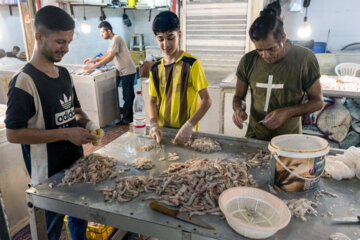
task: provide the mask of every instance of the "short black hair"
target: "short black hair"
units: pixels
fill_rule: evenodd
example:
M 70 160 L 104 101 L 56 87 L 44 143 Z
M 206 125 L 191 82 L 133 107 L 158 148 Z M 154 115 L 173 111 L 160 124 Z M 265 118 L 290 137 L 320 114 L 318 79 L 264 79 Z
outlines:
M 65 31 L 74 30 L 75 26 L 75 23 L 72 17 L 66 12 L 60 8 L 53 6 L 49 5 L 44 7 L 43 7 L 36 13 L 35 18 L 35 25 L 36 31 L 41 31 L 45 32 L 52 31 Z
M 104 28 L 106 31 L 109 30 L 112 32 L 112 27 L 110 23 L 106 21 L 102 21 L 98 26 L 99 30 L 100 28 Z
M 163 33 L 171 31 L 179 31 L 180 29 L 180 23 L 179 19 L 176 14 L 170 11 L 166 11 L 159 13 L 155 18 L 152 25 L 152 29 L 155 35 L 156 35 L 159 33 Z
M 20 48 L 18 46 L 14 46 L 13 49 L 13 50 L 16 49 L 18 51 L 20 51 Z
M 269 35 L 269 34 L 273 34 L 274 38 L 280 43 L 282 37 L 285 32 L 284 31 L 283 22 L 280 17 L 281 11 L 281 7 L 278 0 L 266 6 L 262 12 L 261 10 L 260 16 L 255 20 L 251 26 L 249 31 L 250 39 L 253 41 L 265 40 Z

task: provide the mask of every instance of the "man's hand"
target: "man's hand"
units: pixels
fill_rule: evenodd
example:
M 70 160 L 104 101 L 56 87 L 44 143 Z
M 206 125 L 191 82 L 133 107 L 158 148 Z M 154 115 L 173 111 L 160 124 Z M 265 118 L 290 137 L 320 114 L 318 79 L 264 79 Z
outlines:
M 175 137 L 174 142 L 176 144 L 183 144 L 187 143 L 190 139 L 192 135 L 193 130 L 193 126 L 188 120 L 180 129 Z
M 241 129 L 243 128 L 244 121 L 248 118 L 248 117 L 247 113 L 244 110 L 240 109 L 236 109 L 238 110 L 234 111 L 233 116 L 233 121 L 236 126 Z
M 288 115 L 289 111 L 285 108 L 281 108 L 273 111 L 266 115 L 265 119 L 262 122 L 263 126 L 264 124 L 268 129 L 272 130 L 276 129 L 282 125 L 289 117 Z
M 152 125 L 151 123 L 150 130 L 150 134 L 149 132 L 150 137 L 151 137 L 155 140 L 156 140 L 157 143 L 161 143 L 162 133 L 158 124 L 157 123 L 153 123 Z
M 87 71 L 96 69 L 96 65 L 94 64 L 90 64 L 92 65 L 88 65 L 84 67 L 84 70 L 88 70 Z
M 76 127 L 74 128 L 67 128 L 67 140 L 78 146 L 80 146 L 83 144 L 89 143 L 96 139 L 96 137 L 90 134 L 89 131 L 84 128 L 80 127 Z
M 84 60 L 84 64 L 89 63 L 96 62 L 96 60 L 91 58 L 87 58 Z

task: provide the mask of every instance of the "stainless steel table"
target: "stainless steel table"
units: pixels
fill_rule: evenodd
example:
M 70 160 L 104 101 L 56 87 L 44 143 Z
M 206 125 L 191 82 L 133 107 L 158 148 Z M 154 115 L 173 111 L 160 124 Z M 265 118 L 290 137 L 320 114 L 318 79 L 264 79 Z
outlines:
M 191 239 L 195 240 L 214 239 L 232 240 L 245 238 L 239 235 L 228 226 L 225 220 L 221 220 L 218 216 L 200 216 L 201 219 L 214 226 L 217 230 L 209 230 L 189 224 L 149 209 L 149 201 L 142 201 L 142 199 L 151 194 L 142 194 L 132 201 L 127 203 L 111 202 L 105 202 L 102 193 L 98 190 L 105 186 L 111 186 L 115 183 L 109 180 L 97 186 L 83 183 L 67 187 L 49 187 L 50 182 L 60 183 L 64 173 L 59 173 L 47 181 L 32 188 L 27 191 L 27 198 L 30 216 L 32 237 L 36 239 L 46 239 L 44 209 L 65 214 L 108 225 L 124 230 L 145 234 L 165 240 Z M 236 155 L 245 156 L 240 153 L 254 152 L 267 147 L 267 142 L 250 139 L 198 133 L 198 135 L 213 137 L 222 144 L 223 151 L 219 153 L 205 154 L 196 152 L 184 147 L 172 145 L 169 140 L 174 136 L 175 131 L 167 129 L 163 141 L 164 145 L 162 150 L 158 149 L 147 152 L 141 150 L 141 145 L 148 144 L 153 140 L 146 138 L 139 138 L 128 132 L 96 152 L 112 156 L 118 160 L 118 166 L 130 166 L 135 157 L 145 157 L 154 161 L 156 166 L 150 170 L 139 171 L 133 169 L 124 175 L 139 175 L 156 176 L 168 167 L 170 162 L 156 160 L 163 155 L 167 155 L 168 152 L 177 152 L 182 161 L 197 157 L 218 158 L 230 158 Z M 309 216 L 306 222 L 293 218 L 288 226 L 269 239 L 327 239 L 331 233 L 340 232 L 344 233 L 352 239 L 360 238 L 360 225 L 333 225 L 327 211 L 332 213 L 334 217 L 348 216 L 360 213 L 360 183 L 357 179 L 342 181 L 337 181 L 329 179 L 321 179 L 319 189 L 338 194 L 336 198 L 324 196 L 319 200 L 320 204 L 317 208 L 319 217 Z M 269 168 L 251 170 L 261 189 L 268 190 Z M 309 199 L 314 199 L 315 191 L 304 193 L 279 193 L 280 198 L 287 199 L 305 197 Z

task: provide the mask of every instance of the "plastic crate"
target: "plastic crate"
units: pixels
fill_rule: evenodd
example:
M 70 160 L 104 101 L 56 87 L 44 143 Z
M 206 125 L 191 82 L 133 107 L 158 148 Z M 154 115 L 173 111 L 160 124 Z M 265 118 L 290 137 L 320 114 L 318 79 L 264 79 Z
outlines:
M 86 239 L 89 240 L 108 240 L 112 234 L 115 230 L 113 227 L 108 226 L 100 224 L 89 222 L 87 227 L 86 234 Z M 69 240 L 71 239 L 69 234 L 69 230 L 67 222 L 67 216 L 65 216 L 64 221 L 66 226 L 67 234 Z
M 315 53 L 325 53 L 326 51 L 326 47 L 327 43 L 325 42 L 314 42 L 314 45 L 312 49 L 311 50 Z

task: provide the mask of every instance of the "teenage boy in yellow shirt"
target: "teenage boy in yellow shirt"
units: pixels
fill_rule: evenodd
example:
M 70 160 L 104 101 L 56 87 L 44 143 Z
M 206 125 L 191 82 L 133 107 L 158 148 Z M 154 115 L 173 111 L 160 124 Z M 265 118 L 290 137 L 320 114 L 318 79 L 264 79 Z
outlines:
M 160 127 L 180 128 L 174 140 L 174 143 L 184 144 L 191 138 L 194 126 L 198 131 L 198 123 L 211 106 L 211 100 L 208 89 L 208 85 L 201 62 L 197 59 L 179 48 L 179 40 L 181 37 L 180 24 L 177 15 L 169 11 L 159 13 L 155 18 L 152 27 L 159 47 L 164 52 L 164 57 L 153 65 L 150 70 L 149 93 L 150 136 L 160 143 L 162 135 Z M 199 95 L 201 99 L 199 104 L 198 97 Z

